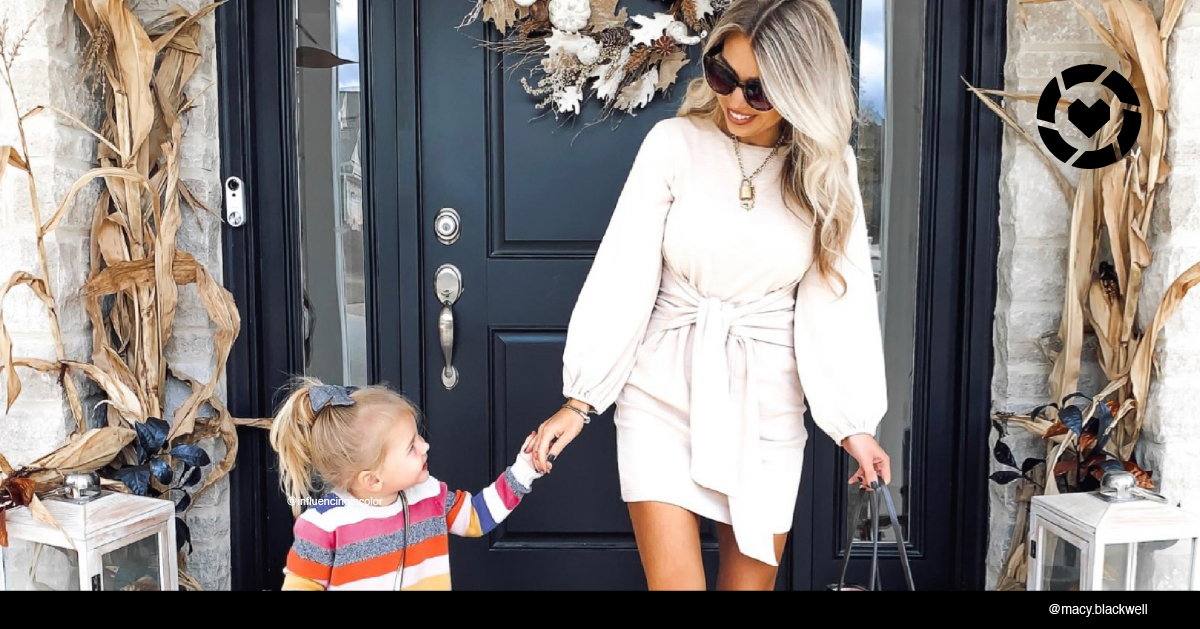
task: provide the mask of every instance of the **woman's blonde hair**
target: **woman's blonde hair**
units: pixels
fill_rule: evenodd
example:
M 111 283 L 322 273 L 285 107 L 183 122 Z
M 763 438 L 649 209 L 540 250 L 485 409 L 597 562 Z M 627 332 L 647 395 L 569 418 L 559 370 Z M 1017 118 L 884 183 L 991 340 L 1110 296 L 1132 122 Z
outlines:
M 327 405 L 314 414 L 309 394 L 311 389 L 323 383 L 313 378 L 299 378 L 293 381 L 290 393 L 275 415 L 270 432 L 270 442 L 279 457 L 281 487 L 287 496 L 298 500 L 310 497 L 319 489 L 347 489 L 358 472 L 379 468 L 386 454 L 384 435 L 398 421 L 411 419 L 419 424 L 420 416 L 416 407 L 406 397 L 383 386 L 371 386 L 358 389 L 349 395 L 355 404 L 348 406 Z
M 852 181 L 844 159 L 851 135 L 856 111 L 849 59 L 834 12 L 828 0 L 735 0 L 716 24 L 704 47 L 705 55 L 720 46 L 730 34 L 740 32 L 750 40 L 768 99 L 784 119 L 782 189 L 786 205 L 799 216 L 811 215 L 814 229 L 813 258 L 818 271 L 826 278 L 833 276 L 845 287 L 845 280 L 836 269 L 836 261 L 844 252 L 856 210 L 856 181 Z M 715 93 L 702 76 L 692 81 L 678 115 L 706 119 L 716 124 L 723 116 Z

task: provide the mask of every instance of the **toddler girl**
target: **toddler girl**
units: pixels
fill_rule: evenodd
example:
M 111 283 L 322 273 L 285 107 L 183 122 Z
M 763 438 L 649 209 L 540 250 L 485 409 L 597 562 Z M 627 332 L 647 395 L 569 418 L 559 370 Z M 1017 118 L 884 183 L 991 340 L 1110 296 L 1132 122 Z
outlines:
M 477 495 L 450 489 L 429 474 L 427 460 L 430 446 L 418 433 L 419 412 L 405 397 L 382 386 L 360 388 L 329 385 L 305 378 L 280 408 L 270 432 L 270 441 L 279 457 L 282 486 L 296 513 L 303 504 L 310 505 L 295 522 L 293 545 L 287 557 L 283 590 L 449 590 L 451 586 L 447 533 L 474 538 L 487 534 L 513 510 L 541 474 L 534 469 L 526 450 L 528 437 L 517 458 L 495 482 Z M 327 492 L 315 499 L 314 472 Z

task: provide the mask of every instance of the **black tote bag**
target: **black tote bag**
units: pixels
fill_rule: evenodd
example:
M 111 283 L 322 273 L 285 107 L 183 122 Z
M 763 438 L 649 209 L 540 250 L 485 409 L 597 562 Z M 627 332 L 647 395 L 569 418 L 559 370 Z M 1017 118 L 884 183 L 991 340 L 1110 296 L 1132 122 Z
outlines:
M 916 591 L 907 556 L 903 533 L 896 515 L 894 504 L 887 486 L 877 481 L 872 483 L 873 490 L 869 492 L 860 485 L 857 494 L 854 498 L 854 507 L 851 512 L 846 546 L 838 583 L 828 585 L 827 589 L 833 591 L 873 591 L 882 589 L 878 567 L 878 554 L 880 541 L 879 528 L 879 495 L 883 495 L 887 507 L 907 585 L 909 591 Z M 862 521 L 862 509 L 869 504 L 870 512 L 872 551 L 870 570 L 869 586 L 845 582 L 855 530 Z M 865 494 L 870 494 L 870 504 L 865 498 Z

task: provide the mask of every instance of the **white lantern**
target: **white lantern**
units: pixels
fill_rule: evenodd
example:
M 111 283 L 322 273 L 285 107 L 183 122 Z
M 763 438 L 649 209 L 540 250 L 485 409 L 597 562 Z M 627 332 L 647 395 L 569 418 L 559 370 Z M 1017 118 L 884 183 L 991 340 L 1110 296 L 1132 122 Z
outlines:
M 1136 488 L 1133 475 L 1125 471 L 1106 474 L 1100 491 L 1033 497 L 1031 505 L 1031 524 L 1027 554 L 1029 570 L 1027 589 L 1033 591 L 1107 590 L 1111 591 L 1200 590 L 1200 517 L 1167 504 L 1159 495 Z
M 175 505 L 172 501 L 102 490 L 96 476 L 71 474 L 64 489 L 41 497 L 41 502 L 57 523 L 58 527 L 37 520 L 26 506 L 6 511 L 8 548 L 0 547 L 0 590 L 146 590 L 173 591 L 179 589 L 174 518 Z

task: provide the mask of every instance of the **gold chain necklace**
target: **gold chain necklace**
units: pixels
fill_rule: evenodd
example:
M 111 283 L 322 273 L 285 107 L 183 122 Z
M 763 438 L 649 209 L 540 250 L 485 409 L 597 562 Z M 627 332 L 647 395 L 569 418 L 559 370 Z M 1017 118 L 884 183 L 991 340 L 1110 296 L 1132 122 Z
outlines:
M 753 209 L 755 202 L 755 191 L 753 179 L 758 176 L 770 161 L 778 152 L 783 143 L 783 139 L 782 135 L 770 154 L 753 174 L 748 177 L 746 176 L 740 151 L 740 140 L 735 136 L 731 136 L 735 149 L 735 153 L 737 157 L 740 171 L 742 178 L 739 195 L 742 208 L 747 211 Z

